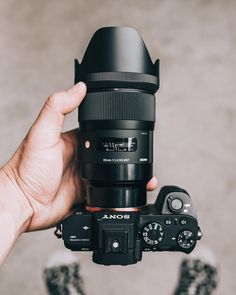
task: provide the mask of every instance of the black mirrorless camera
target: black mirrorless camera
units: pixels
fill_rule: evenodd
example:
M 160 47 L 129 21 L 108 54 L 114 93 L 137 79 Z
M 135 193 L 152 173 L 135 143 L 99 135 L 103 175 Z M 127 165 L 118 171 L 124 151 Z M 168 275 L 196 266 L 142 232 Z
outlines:
M 78 157 L 80 173 L 86 187 L 86 197 L 85 204 L 78 207 L 77 212 L 63 220 L 57 227 L 55 234 L 62 238 L 66 247 L 74 251 L 93 251 L 93 262 L 108 265 L 126 265 L 135 263 L 141 260 L 143 251 L 181 251 L 189 254 L 194 248 L 197 242 L 201 237 L 201 233 L 190 195 L 184 190 L 175 186 L 166 186 L 161 189 L 155 203 L 147 206 L 146 197 L 146 184 L 152 178 L 153 148 L 153 133 L 155 121 L 155 93 L 159 87 L 159 59 L 153 64 L 144 42 L 136 30 L 126 27 L 106 27 L 98 30 L 93 36 L 88 46 L 81 63 L 75 60 L 75 82 L 84 81 L 88 87 L 88 92 L 79 109 L 79 122 L 80 128 Z

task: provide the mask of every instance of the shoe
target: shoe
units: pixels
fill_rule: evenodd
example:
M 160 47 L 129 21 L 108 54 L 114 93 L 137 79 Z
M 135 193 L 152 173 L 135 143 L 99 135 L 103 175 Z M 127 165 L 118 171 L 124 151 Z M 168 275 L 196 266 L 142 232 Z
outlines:
M 80 276 L 80 267 L 75 256 L 67 250 L 62 250 L 64 251 L 59 251 L 50 256 L 48 261 L 46 264 L 44 271 L 44 278 L 48 291 L 50 295 L 85 295 L 83 288 L 83 284 L 82 280 Z
M 186 258 L 182 262 L 180 266 L 180 274 L 178 282 L 174 295 L 213 295 L 218 283 L 217 262 L 213 253 L 207 248 L 199 247 L 199 248 Z

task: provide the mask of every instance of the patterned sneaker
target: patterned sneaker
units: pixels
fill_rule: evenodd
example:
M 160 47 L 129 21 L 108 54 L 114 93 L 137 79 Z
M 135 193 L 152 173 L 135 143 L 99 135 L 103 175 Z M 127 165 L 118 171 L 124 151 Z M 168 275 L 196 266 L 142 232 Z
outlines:
M 68 251 L 64 250 L 63 251 L 59 251 L 53 254 L 49 259 L 46 265 L 44 272 L 44 278 L 48 291 L 50 295 L 85 295 L 85 292 L 83 290 L 83 285 L 82 280 L 80 276 L 80 267 L 75 256 Z
M 174 295 L 207 295 L 214 294 L 214 290 L 216 289 L 218 281 L 217 268 L 217 263 L 214 254 L 207 248 L 200 247 L 192 254 L 183 260 L 180 267 L 180 272 L 178 284 L 174 293 Z

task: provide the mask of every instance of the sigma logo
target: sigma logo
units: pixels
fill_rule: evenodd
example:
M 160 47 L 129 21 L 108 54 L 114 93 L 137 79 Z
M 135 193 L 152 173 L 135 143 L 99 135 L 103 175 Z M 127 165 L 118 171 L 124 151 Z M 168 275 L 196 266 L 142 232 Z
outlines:
M 108 214 L 110 215 L 105 214 L 102 218 L 103 219 L 130 219 L 130 215 L 128 214 L 123 215 L 121 214 Z

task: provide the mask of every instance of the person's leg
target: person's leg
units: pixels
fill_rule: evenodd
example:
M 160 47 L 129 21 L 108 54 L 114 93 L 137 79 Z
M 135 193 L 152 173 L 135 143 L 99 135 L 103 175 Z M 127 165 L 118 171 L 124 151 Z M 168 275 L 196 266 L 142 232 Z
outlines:
M 174 293 L 174 295 L 208 295 L 213 294 L 217 286 L 218 281 L 217 264 L 216 260 L 212 252 L 207 248 L 200 247 L 194 251 L 191 255 L 187 256 L 182 262 L 180 266 L 180 270 L 178 283 Z
M 64 251 L 57 252 L 50 257 L 46 265 L 44 272 L 44 277 L 47 288 L 50 295 L 86 295 L 83 289 L 83 285 L 82 280 L 80 276 L 80 267 L 78 262 L 75 256 L 67 250 L 62 250 Z

